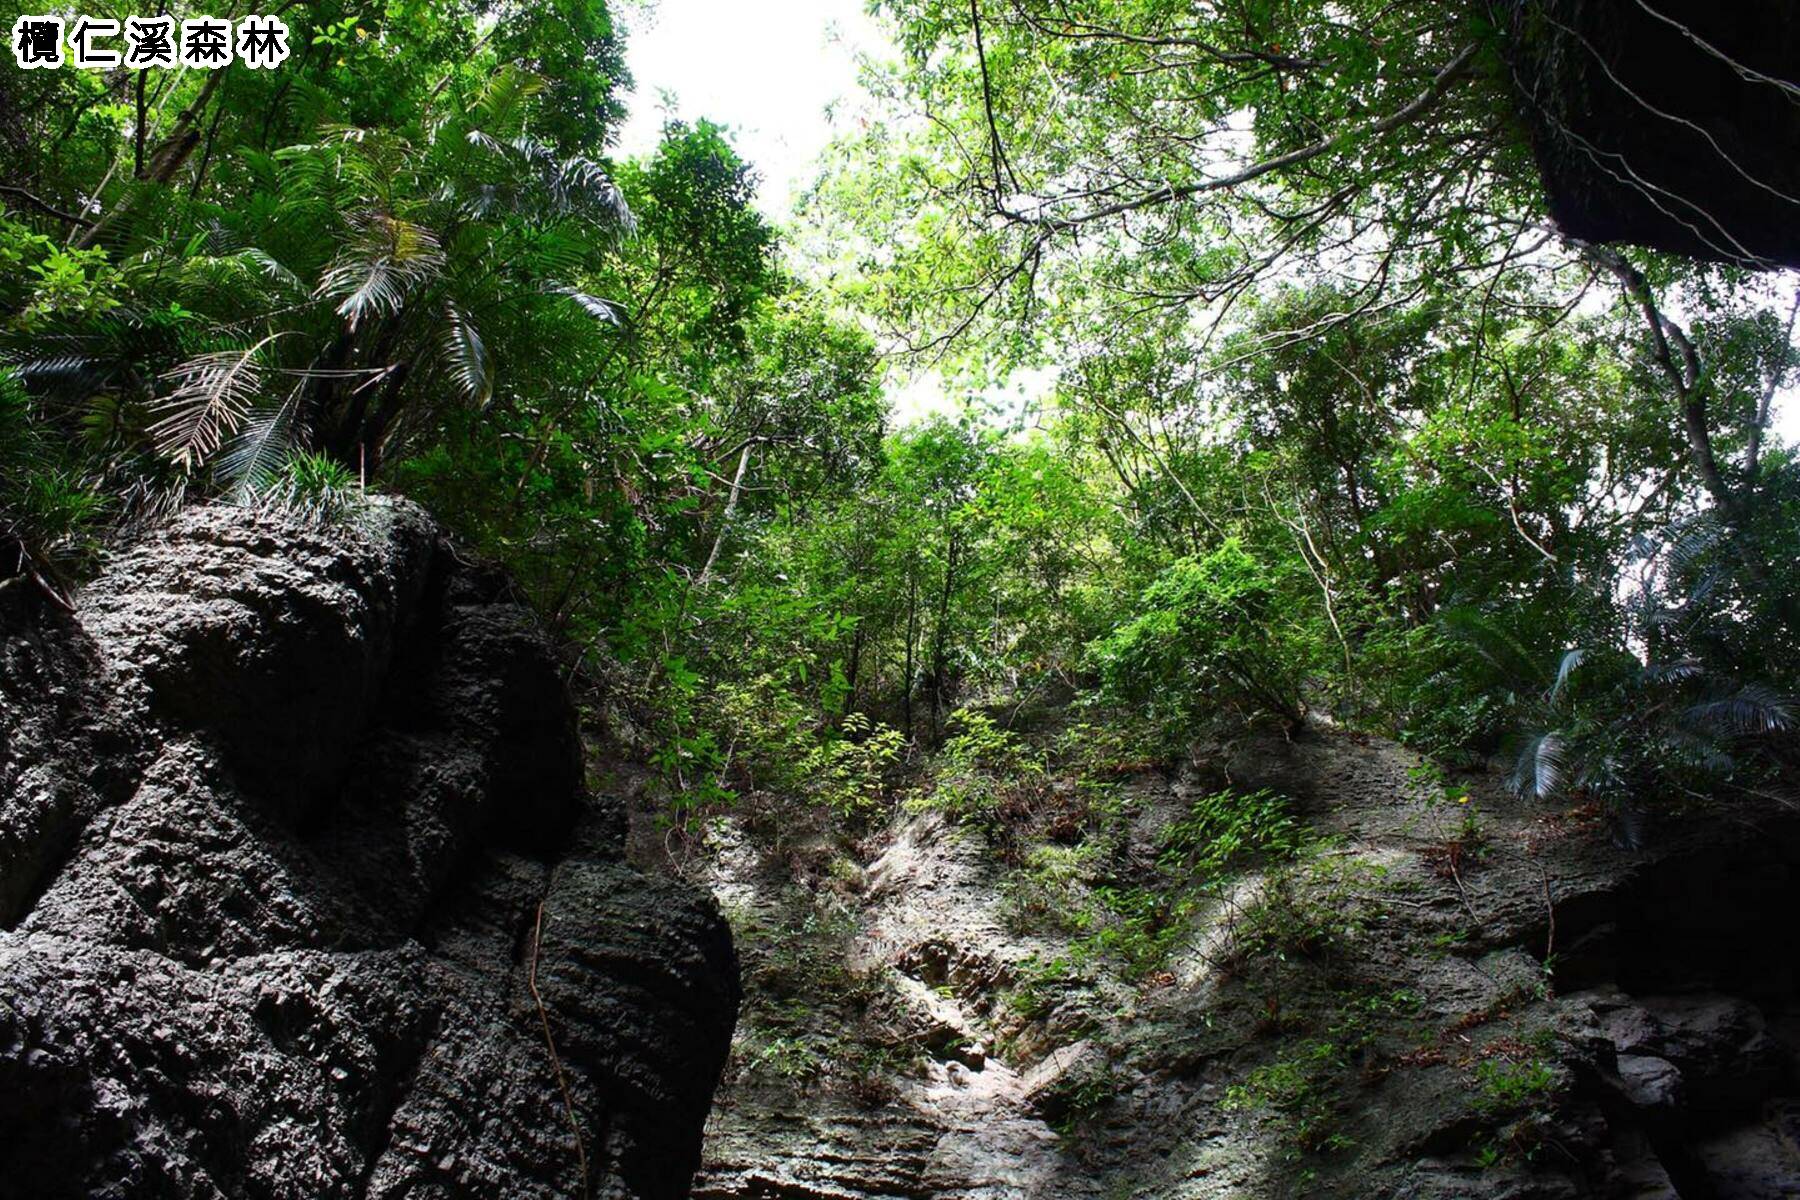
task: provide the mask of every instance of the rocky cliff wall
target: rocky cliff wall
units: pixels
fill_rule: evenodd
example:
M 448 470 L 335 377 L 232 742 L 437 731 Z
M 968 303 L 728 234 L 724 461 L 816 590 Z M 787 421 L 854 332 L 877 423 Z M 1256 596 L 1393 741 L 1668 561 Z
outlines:
M 1800 889 L 1800 824 L 1782 809 L 1681 812 L 1673 796 L 1646 802 L 1665 816 L 1637 848 L 1622 847 L 1597 809 L 1521 802 L 1484 774 L 1441 781 L 1410 752 L 1379 739 L 1316 728 L 1291 741 L 1272 736 L 1158 771 L 1132 764 L 1037 800 L 1045 840 L 904 809 L 862 842 L 731 818 L 685 868 L 713 885 L 741 933 L 747 1005 L 694 1195 L 712 1200 L 925 1200 L 1790 1200 L 1800 1192 L 1800 1000 L 1789 930 Z M 1182 908 L 1184 879 L 1155 864 L 1172 826 L 1227 780 L 1245 795 L 1264 787 L 1291 798 L 1306 847 L 1296 856 L 1251 858 L 1194 883 L 1192 908 Z M 1176 938 L 1152 943 L 1093 901 L 1096 886 L 1127 897 L 1143 882 Z
M 1599 4 L 1584 0 L 1511 0 L 1509 43 L 1510 72 L 1556 222 L 1567 234 L 1587 241 L 1634 243 L 1711 261 L 1760 266 L 1800 266 L 1800 74 L 1800 24 L 1792 5 L 1774 0 L 1632 0 Z
M 574 713 L 549 644 L 502 577 L 464 562 L 420 509 L 382 500 L 332 527 L 226 507 L 195 509 L 115 559 L 68 616 L 15 593 L 0 616 L 0 1197 L 673 1197 L 685 1195 L 738 1005 L 736 965 L 727 928 L 702 894 L 624 864 L 618 806 L 585 791 Z

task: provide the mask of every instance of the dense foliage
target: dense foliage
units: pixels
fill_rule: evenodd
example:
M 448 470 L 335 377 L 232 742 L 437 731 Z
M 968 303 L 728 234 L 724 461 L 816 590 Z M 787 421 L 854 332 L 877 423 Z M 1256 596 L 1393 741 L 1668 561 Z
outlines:
M 1793 363 L 1792 320 L 1764 277 L 1565 243 L 1546 225 L 1509 96 L 1500 30 L 1481 5 L 889 0 L 900 60 L 869 71 L 870 115 L 838 145 L 788 244 L 753 204 L 756 180 L 722 126 L 671 124 L 653 155 L 621 161 L 607 152 L 623 82 L 621 39 L 603 0 L 536 5 L 329 1 L 288 11 L 296 55 L 277 72 L 9 72 L 1 98 L 11 151 L 0 171 L 0 583 L 64 601 L 107 538 L 198 498 L 299 505 L 329 519 L 369 486 L 414 495 L 516 573 L 686 805 L 770 790 L 860 821 L 892 796 L 915 746 L 976 760 L 1032 704 L 1077 702 L 1173 751 L 1212 723 L 1332 716 L 1464 761 L 1507 754 L 1522 790 L 1610 802 L 1782 793 L 1792 784 L 1791 689 L 1800 671 L 1800 464 L 1765 430 Z M 983 409 L 892 427 L 879 350 L 975 393 L 1021 364 L 1051 379 L 1037 404 L 1007 420 Z M 1007 797 L 951 797 L 972 811 Z

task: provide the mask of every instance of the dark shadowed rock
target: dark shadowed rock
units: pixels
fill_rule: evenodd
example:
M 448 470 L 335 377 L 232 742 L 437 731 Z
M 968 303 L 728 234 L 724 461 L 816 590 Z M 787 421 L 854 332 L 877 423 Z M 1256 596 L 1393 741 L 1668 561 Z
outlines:
M 1774 0 L 1666 0 L 1595 3 L 1578 0 L 1515 0 L 1510 57 L 1514 81 L 1556 222 L 1566 233 L 1586 241 L 1634 243 L 1709 260 L 1744 264 L 1800 266 L 1800 107 L 1795 106 L 1795 62 L 1800 60 L 1800 20 L 1792 4 Z
M 344 526 L 324 527 L 227 508 L 195 510 L 117 559 L 66 620 L 17 605 L 0 616 L 0 1168 L 0 1197 L 672 1197 L 686 1194 L 737 1008 L 736 967 L 728 934 L 710 901 L 624 865 L 618 812 L 584 793 L 574 715 L 549 644 L 502 577 L 462 563 L 419 509 L 377 502 Z

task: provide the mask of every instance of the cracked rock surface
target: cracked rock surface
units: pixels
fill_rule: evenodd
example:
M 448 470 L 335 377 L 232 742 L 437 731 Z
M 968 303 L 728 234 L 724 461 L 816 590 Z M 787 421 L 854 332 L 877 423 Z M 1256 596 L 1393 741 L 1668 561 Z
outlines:
M 1800 826 L 1784 811 L 1669 813 L 1641 848 L 1622 848 L 1596 812 L 1521 801 L 1486 774 L 1459 776 L 1479 816 L 1417 784 L 1418 758 L 1381 738 L 1319 728 L 1291 740 L 1268 736 L 1229 750 L 1229 778 L 1286 794 L 1319 843 L 1297 868 L 1257 863 L 1223 880 L 1159 970 L 1132 987 L 1115 977 L 1038 986 L 1027 1012 L 1015 1002 L 1034 968 L 1065 953 L 1054 925 L 1021 923 L 1003 904 L 1019 875 L 985 834 L 903 806 L 860 846 L 809 842 L 790 822 L 723 821 L 685 870 L 714 888 L 741 933 L 747 1003 L 693 1193 L 705 1200 L 1554 1200 L 1793 1200 L 1800 1195 L 1800 1006 L 1789 925 L 1800 886 Z M 1118 874 L 1215 778 L 1194 761 L 1137 772 L 1119 788 Z M 1322 947 L 1294 939 L 1244 952 L 1242 939 L 1273 912 L 1301 931 L 1323 929 L 1339 910 L 1351 915 Z M 1465 837 L 1476 849 L 1450 860 L 1445 847 Z
M 328 527 L 225 507 L 192 510 L 116 559 L 67 616 L 13 595 L 0 618 L 0 1197 L 673 1197 L 687 1194 L 705 1117 L 737 1014 L 737 971 L 729 934 L 712 903 L 690 888 L 627 866 L 617 804 L 585 792 L 574 713 L 549 643 L 502 577 L 462 562 L 421 509 L 379 500 L 345 524 Z

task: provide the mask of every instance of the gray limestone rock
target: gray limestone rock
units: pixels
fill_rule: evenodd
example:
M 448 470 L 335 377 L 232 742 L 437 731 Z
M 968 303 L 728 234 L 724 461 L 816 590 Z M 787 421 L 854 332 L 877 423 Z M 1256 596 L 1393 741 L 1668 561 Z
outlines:
M 115 559 L 67 617 L 15 603 L 0 619 L 0 1197 L 678 1197 L 686 1194 L 737 1009 L 737 971 L 728 931 L 709 899 L 625 865 L 617 806 L 585 793 L 574 713 L 550 644 L 501 576 L 463 563 L 421 509 L 377 500 L 346 523 L 327 526 L 224 506 L 192 510 Z

